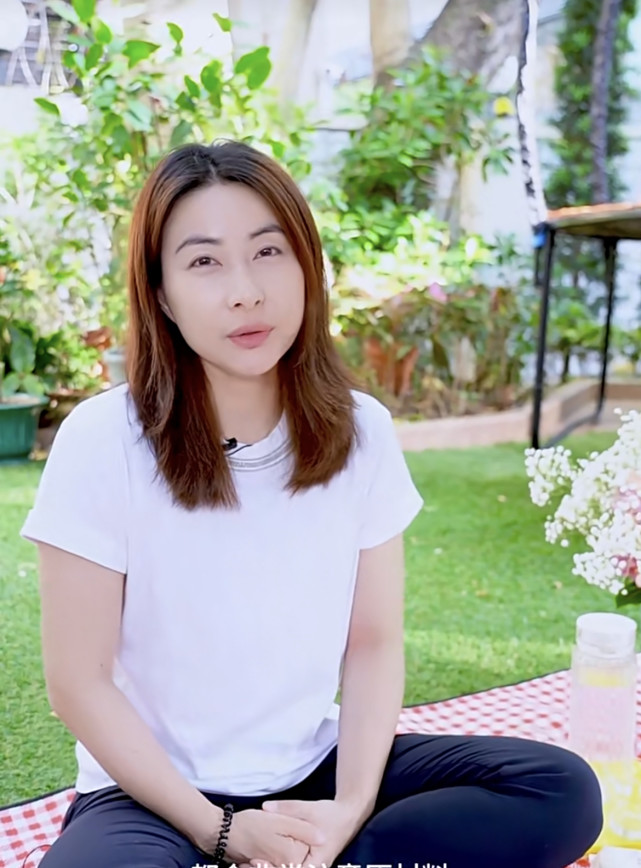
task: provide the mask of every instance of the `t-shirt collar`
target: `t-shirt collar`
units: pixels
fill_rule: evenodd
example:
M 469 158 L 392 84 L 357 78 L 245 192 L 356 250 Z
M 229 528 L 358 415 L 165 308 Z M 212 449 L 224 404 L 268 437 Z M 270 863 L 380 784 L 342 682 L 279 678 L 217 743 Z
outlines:
M 277 425 L 265 438 L 251 445 L 245 444 L 239 441 L 238 446 L 229 457 L 229 461 L 232 467 L 239 470 L 257 470 L 278 463 L 290 452 L 290 445 L 286 415 L 284 411 Z

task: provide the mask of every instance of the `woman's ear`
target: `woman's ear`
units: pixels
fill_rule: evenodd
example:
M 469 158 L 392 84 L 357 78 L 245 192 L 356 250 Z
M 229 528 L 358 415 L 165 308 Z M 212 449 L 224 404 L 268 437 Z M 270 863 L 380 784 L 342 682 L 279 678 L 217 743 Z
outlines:
M 168 303 L 163 289 L 161 287 L 158 292 L 158 298 L 160 307 L 163 312 L 171 321 L 175 323 L 175 319 L 172 313 Z

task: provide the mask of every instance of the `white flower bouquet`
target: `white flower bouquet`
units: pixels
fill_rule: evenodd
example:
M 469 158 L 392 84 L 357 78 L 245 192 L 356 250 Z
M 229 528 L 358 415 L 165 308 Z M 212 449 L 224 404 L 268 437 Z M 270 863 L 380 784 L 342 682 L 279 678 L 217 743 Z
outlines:
M 576 533 L 583 537 L 588 550 L 574 555 L 574 574 L 616 595 L 617 606 L 641 603 L 641 414 L 634 410 L 622 416 L 616 439 L 612 446 L 600 453 L 594 452 L 586 458 L 573 458 L 571 451 L 561 446 L 542 449 L 527 449 L 525 462 L 531 499 L 535 505 L 544 507 L 560 494 L 561 499 L 554 513 L 545 520 L 545 535 L 548 542 L 568 546 L 568 537 Z

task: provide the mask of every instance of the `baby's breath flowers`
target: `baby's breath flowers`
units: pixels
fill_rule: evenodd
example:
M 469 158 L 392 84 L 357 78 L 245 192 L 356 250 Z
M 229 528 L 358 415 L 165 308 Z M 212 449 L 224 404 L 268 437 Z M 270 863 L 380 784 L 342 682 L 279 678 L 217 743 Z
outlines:
M 616 595 L 618 604 L 641 603 L 641 414 L 635 411 L 621 414 L 621 422 L 616 439 L 612 446 L 600 453 L 595 451 L 587 458 L 573 459 L 571 451 L 561 446 L 536 450 L 527 448 L 525 463 L 531 499 L 536 506 L 547 507 L 555 496 L 562 495 L 557 508 L 545 521 L 545 537 L 548 542 L 569 546 L 568 535 L 576 533 L 583 537 L 588 550 L 574 555 L 574 574 L 583 578 L 589 583 L 605 589 Z

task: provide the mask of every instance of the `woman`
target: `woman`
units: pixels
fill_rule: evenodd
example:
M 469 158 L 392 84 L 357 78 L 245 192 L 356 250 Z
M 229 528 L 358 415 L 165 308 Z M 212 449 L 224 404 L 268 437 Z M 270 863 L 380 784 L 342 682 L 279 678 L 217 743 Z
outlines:
M 288 175 L 269 158 L 241 143 L 184 146 L 163 159 L 145 185 L 134 215 L 130 243 L 131 336 L 128 383 L 86 401 L 67 418 L 58 434 L 22 535 L 39 544 L 45 672 L 51 705 L 77 739 L 78 789 L 59 837 L 42 862 L 43 868 L 164 868 L 233 862 L 237 865 L 408 864 L 470 868 L 561 868 L 586 851 L 601 829 L 600 795 L 595 777 L 582 759 L 562 749 L 515 739 L 394 734 L 403 697 L 403 533 L 421 507 L 386 408 L 352 388 L 330 339 L 320 240 L 306 202 Z

